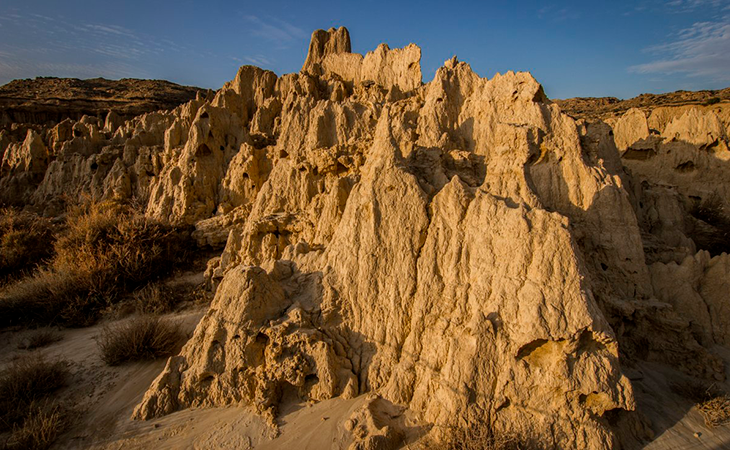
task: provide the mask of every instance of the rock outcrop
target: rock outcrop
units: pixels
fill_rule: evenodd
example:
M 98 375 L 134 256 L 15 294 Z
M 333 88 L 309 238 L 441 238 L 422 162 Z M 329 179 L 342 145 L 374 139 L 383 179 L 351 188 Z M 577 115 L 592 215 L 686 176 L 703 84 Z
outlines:
M 431 83 L 421 86 L 417 47 L 391 51 L 385 46 L 363 57 L 342 51 L 340 31 L 315 32 L 304 72 L 277 80 L 281 100 L 280 133 L 269 158 L 274 167 L 256 195 L 247 219 L 231 231 L 225 251 L 209 273 L 221 282 L 212 307 L 183 352 L 171 360 L 136 411 L 136 418 L 149 418 L 191 405 L 246 402 L 273 417 L 284 393 L 292 389 L 308 401 L 375 391 L 391 402 L 407 405 L 429 423 L 448 428 L 473 413 L 496 428 L 538 437 L 549 446 L 603 448 L 615 441 L 602 416 L 608 411 L 635 409 L 631 384 L 621 371 L 617 337 L 601 308 L 604 303 L 624 303 L 626 298 L 648 299 L 653 295 L 636 217 L 620 177 L 605 170 L 601 158 L 587 158 L 577 124 L 548 102 L 539 84 L 528 74 L 506 73 L 487 81 L 455 59 L 446 62 Z M 345 98 L 329 96 L 341 81 Z M 319 63 L 320 80 L 310 78 Z M 261 291 L 250 290 L 254 276 Z
M 695 230 L 719 229 L 722 224 L 692 210 L 713 194 L 727 200 L 727 116 L 706 109 L 663 110 L 649 115 L 637 108 L 609 121 L 574 120 L 546 97 L 541 86 L 529 73 L 506 73 L 483 79 L 454 57 L 438 69 L 432 82 L 422 83 L 418 46 L 393 49 L 384 44 L 364 56 L 352 53 L 346 28 L 313 32 L 308 56 L 300 73 L 282 75 L 245 65 L 215 96 L 197 98 L 170 111 L 149 113 L 124 121 L 114 115 L 63 122 L 41 135 L 29 135 L 21 145 L 3 133 L 3 183 L 13 183 L 38 208 L 52 214 L 60 198 L 84 192 L 98 199 L 136 200 L 156 219 L 195 226 L 197 244 L 222 249 L 221 255 L 208 263 L 207 282 L 216 292 L 210 308 L 179 355 L 172 357 L 133 414 L 143 420 L 190 407 L 247 403 L 273 422 L 284 398 L 312 401 L 369 394 L 413 412 L 437 440 L 452 428 L 479 422 L 497 431 L 536 439 L 547 448 L 622 448 L 613 426 L 637 408 L 633 387 L 622 368 L 641 360 L 662 361 L 698 377 L 725 379 L 724 366 L 707 348 L 730 341 L 724 297 L 728 281 L 727 254 L 710 258 Z M 400 433 L 364 407 L 350 422 L 355 446 L 397 444 Z M 16 177 L 27 173 L 34 180 L 23 185 Z M 708 189 L 708 176 L 716 176 L 717 184 Z

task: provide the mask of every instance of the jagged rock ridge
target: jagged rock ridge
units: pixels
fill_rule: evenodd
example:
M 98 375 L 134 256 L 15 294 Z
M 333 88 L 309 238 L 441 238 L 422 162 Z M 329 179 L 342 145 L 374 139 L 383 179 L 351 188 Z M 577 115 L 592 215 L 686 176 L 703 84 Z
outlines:
M 171 111 L 150 113 L 127 120 L 61 122 L 44 137 L 31 133 L 20 143 L 2 134 L 2 184 L 51 214 L 60 198 L 84 191 L 99 199 L 137 199 L 152 218 L 194 225 L 197 243 L 222 249 L 221 256 L 210 261 L 207 276 L 217 295 L 192 338 L 154 382 L 133 415 L 143 420 L 188 407 L 245 403 L 273 419 L 282 396 L 289 393 L 311 401 L 375 392 L 386 401 L 409 407 L 436 435 L 470 420 L 539 440 L 547 448 L 619 448 L 616 424 L 629 421 L 641 439 L 642 423 L 630 413 L 636 406 L 632 385 L 622 368 L 636 360 L 659 360 L 705 378 L 725 378 L 721 362 L 703 346 L 726 340 L 723 312 L 709 333 L 701 334 L 682 314 L 702 308 L 684 307 L 661 279 L 674 277 L 679 261 L 693 279 L 692 300 L 722 307 L 716 292 L 726 278 L 727 264 L 700 255 L 686 225 L 688 200 L 701 189 L 687 182 L 673 192 L 650 179 L 674 156 L 652 157 L 681 144 L 701 173 L 727 159 L 727 120 L 689 111 L 676 120 L 674 110 L 656 114 L 666 137 L 653 135 L 653 120 L 633 111 L 614 123 L 575 121 L 548 99 L 529 73 L 505 73 L 486 80 L 455 58 L 445 62 L 430 83 L 422 84 L 418 46 L 393 49 L 384 44 L 364 56 L 351 53 L 350 34 L 344 28 L 315 31 L 302 72 L 280 76 L 248 65 L 211 98 L 198 98 Z M 637 178 L 631 161 L 653 161 Z M 397 434 L 380 430 L 378 439 L 395 441 Z

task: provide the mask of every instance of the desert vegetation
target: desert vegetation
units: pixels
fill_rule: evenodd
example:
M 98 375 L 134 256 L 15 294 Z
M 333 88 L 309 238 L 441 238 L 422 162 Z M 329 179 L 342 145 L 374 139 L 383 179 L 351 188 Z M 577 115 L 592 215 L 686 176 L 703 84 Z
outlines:
M 161 318 L 155 315 L 139 315 L 127 320 L 104 326 L 96 339 L 103 361 L 110 365 L 118 365 L 125 362 L 149 359 L 154 359 L 171 355 L 184 337 L 178 323 Z
M 51 360 L 37 352 L 14 361 L 0 375 L 0 432 L 6 436 L 3 446 L 8 449 L 46 449 L 63 430 L 66 414 L 62 412 L 63 406 L 54 401 L 53 394 L 66 384 L 68 375 L 67 362 L 60 360 Z
M 54 236 L 52 224 L 50 220 L 29 212 L 24 212 L 11 208 L 2 208 L 0 212 L 0 286 L 13 280 L 30 274 L 33 269 L 44 264 L 51 255 L 53 246 Z
M 0 326 L 17 325 L 48 325 L 55 324 L 82 326 L 94 323 L 103 309 L 115 304 L 129 294 L 171 272 L 186 254 L 183 244 L 185 233 L 178 229 L 144 217 L 128 206 L 109 202 L 105 203 L 91 203 L 73 208 L 67 215 L 65 228 L 55 240 L 48 264 L 38 268 L 32 275 L 7 286 L 4 293 L 0 294 Z M 160 295 L 153 292 L 145 297 L 158 303 L 152 309 L 162 308 Z M 24 248 L 6 250 L 22 253 Z M 27 244 L 18 239 L 18 246 Z
M 672 391 L 693 402 L 704 419 L 705 423 L 710 429 L 730 422 L 730 396 L 722 389 L 718 385 L 695 380 L 679 383 L 671 384 Z
M 72 423 L 70 409 L 57 399 L 57 392 L 69 382 L 68 362 L 45 357 L 37 350 L 63 339 L 62 327 L 90 326 L 104 316 L 106 323 L 97 337 L 100 358 L 109 365 L 168 356 L 177 350 L 184 336 L 179 323 L 158 316 L 171 312 L 186 293 L 167 286 L 163 281 L 188 262 L 188 230 L 145 217 L 136 206 L 119 202 L 96 202 L 86 200 L 69 208 L 59 218 L 51 220 L 30 212 L 7 208 L 0 210 L 0 328 L 27 329 L 14 346 L 20 351 L 0 374 L 0 449 L 47 449 Z
M 39 328 L 34 330 L 23 339 L 18 346 L 19 349 L 26 350 L 32 350 L 42 348 L 59 341 L 62 339 L 62 335 L 57 330 L 50 328 Z

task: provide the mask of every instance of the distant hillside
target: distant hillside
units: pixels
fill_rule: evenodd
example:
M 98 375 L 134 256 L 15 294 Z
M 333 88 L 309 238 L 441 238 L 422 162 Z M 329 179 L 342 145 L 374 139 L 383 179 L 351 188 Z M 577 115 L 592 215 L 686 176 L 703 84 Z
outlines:
M 575 118 L 602 119 L 619 116 L 631 108 L 638 108 L 645 111 L 661 106 L 679 106 L 693 104 L 710 104 L 722 101 L 730 101 L 730 87 L 722 90 L 683 91 L 661 94 L 643 94 L 631 99 L 623 100 L 613 97 L 585 98 L 579 97 L 554 101 L 560 105 L 563 111 Z
M 84 80 L 72 78 L 60 78 L 44 77 L 32 79 L 15 80 L 0 87 L 0 126 L 5 126 L 11 123 L 44 124 L 51 122 L 58 122 L 66 118 L 77 120 L 86 115 L 104 116 L 110 109 L 125 117 L 130 117 L 156 110 L 173 108 L 196 97 L 197 93 L 208 91 L 197 87 L 183 86 L 163 80 L 150 80 L 132 79 L 110 80 L 99 78 Z

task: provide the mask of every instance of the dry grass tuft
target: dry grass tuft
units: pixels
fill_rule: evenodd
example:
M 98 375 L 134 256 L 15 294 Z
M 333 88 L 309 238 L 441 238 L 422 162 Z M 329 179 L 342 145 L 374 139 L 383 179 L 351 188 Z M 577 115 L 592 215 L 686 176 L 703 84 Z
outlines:
M 721 390 L 714 384 L 710 384 L 695 380 L 689 380 L 681 383 L 674 383 L 670 385 L 670 389 L 677 394 L 692 401 L 703 416 L 706 424 L 710 428 L 730 422 L 730 397 Z
M 9 430 L 20 425 L 30 417 L 38 407 L 38 405 L 48 399 L 52 393 L 64 386 L 68 373 L 67 366 L 64 361 L 56 360 L 52 361 L 45 358 L 42 354 L 34 353 L 12 363 L 0 376 L 0 431 Z
M 477 420 L 471 420 L 466 424 L 456 427 L 451 427 L 447 428 L 441 438 L 440 442 L 435 442 L 429 438 L 421 444 L 423 449 L 436 450 L 538 450 L 544 448 L 533 440 L 523 436 L 519 436 L 513 433 L 498 433 L 485 422 Z
M 26 350 L 31 350 L 44 347 L 61 340 L 61 336 L 57 331 L 50 328 L 40 328 L 35 330 L 24 339 L 21 342 L 18 346 L 19 349 Z
M 143 315 L 134 317 L 128 320 L 104 327 L 101 333 L 97 337 L 97 344 L 101 352 L 102 360 L 111 365 L 118 365 L 128 361 L 151 359 L 169 356 L 174 353 L 184 336 L 179 324 L 151 315 Z
M 39 271 L 32 277 L 9 286 L 0 297 L 0 327 L 12 325 L 39 325 L 60 324 L 74 326 L 87 326 L 98 320 L 101 310 L 115 304 L 131 292 L 171 272 L 186 254 L 183 244 L 186 233 L 137 214 L 128 207 L 108 202 L 78 207 L 67 215 L 67 230 L 56 240 L 54 256 L 48 268 Z
M 162 283 L 151 283 L 134 292 L 134 301 L 136 311 L 141 314 L 161 314 L 170 312 L 174 309 L 177 300 L 174 291 Z
M 456 429 L 449 435 L 445 443 L 444 450 L 526 450 L 534 448 L 534 447 L 522 442 L 517 437 L 509 435 L 499 435 L 495 434 L 487 427 L 478 427 L 461 428 Z
M 721 395 L 705 401 L 696 405 L 700 413 L 703 415 L 706 425 L 711 428 L 730 422 L 730 397 L 726 395 Z
M 49 448 L 60 434 L 66 429 L 69 422 L 65 419 L 68 413 L 63 408 L 56 404 L 47 405 L 31 408 L 30 413 L 20 426 L 15 426 L 9 439 L 5 446 L 8 450 L 44 450 Z
M 9 208 L 0 209 L 0 284 L 15 278 L 29 274 L 33 269 L 42 264 L 51 257 L 54 237 L 50 220 L 28 212 L 22 212 Z

